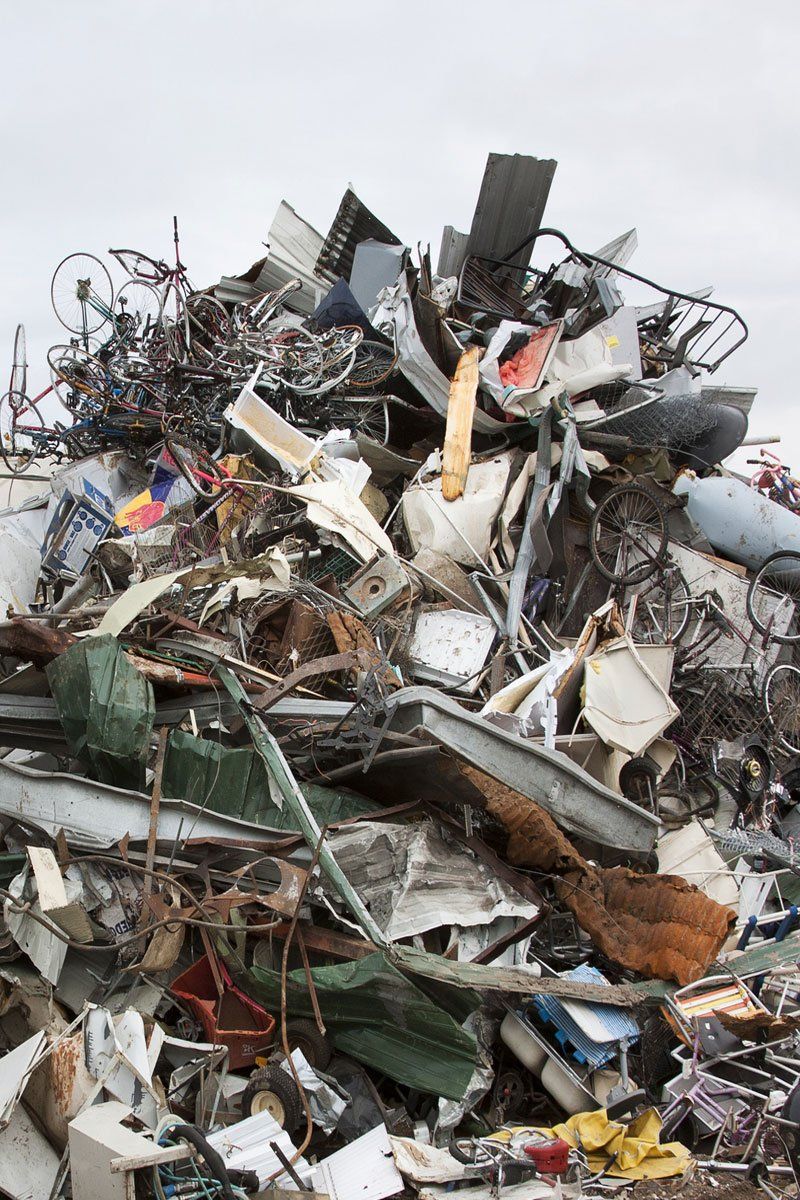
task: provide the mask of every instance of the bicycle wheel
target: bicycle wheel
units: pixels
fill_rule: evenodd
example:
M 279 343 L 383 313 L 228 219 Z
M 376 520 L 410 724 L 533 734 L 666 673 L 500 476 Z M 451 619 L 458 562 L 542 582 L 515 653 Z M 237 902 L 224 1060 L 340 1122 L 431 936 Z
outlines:
M 107 394 L 111 383 L 106 365 L 97 358 L 79 347 L 62 345 L 49 348 L 47 359 L 53 377 L 67 385 L 66 392 L 57 386 L 57 393 L 62 403 L 71 411 L 75 411 L 75 400 L 74 393 L 78 393 L 78 407 L 80 407 L 80 397 L 88 397 L 95 401 L 103 399 Z
M 158 261 L 139 251 L 130 249 L 109 249 L 109 253 L 134 280 L 159 284 L 165 282 L 169 275 L 169 267 L 162 261 Z
M 334 398 L 328 409 L 328 419 L 334 425 L 341 425 L 352 428 L 357 434 L 361 434 L 381 445 L 387 445 L 389 436 L 389 422 L 388 403 L 384 397 L 365 397 L 364 399 L 346 398 Z
M 766 640 L 780 644 L 794 644 L 800 642 L 800 553 L 792 551 L 779 551 L 766 559 L 752 581 L 747 594 L 747 612 L 753 626 Z
M 107 322 L 112 309 L 114 297 L 112 281 L 104 264 L 94 256 L 83 253 L 68 255 L 57 267 L 51 280 L 51 299 L 56 316 L 63 326 L 74 333 L 86 335 L 97 331 Z
M 17 476 L 24 474 L 43 449 L 44 437 L 44 421 L 38 410 L 23 393 L 10 391 L 0 398 L 0 454 L 7 469 L 12 475 Z
M 264 327 L 284 304 L 292 294 L 302 289 L 302 282 L 296 278 L 290 280 L 280 288 L 250 301 L 237 305 L 234 316 L 234 321 L 238 328 L 248 327 L 254 329 L 258 329 Z
M 159 325 L 163 333 L 169 356 L 173 362 L 186 362 L 191 344 L 191 337 L 188 314 L 183 295 L 174 281 L 170 281 L 164 286 L 160 300 Z
M 780 746 L 789 753 L 794 754 L 800 753 L 800 669 L 790 663 L 780 663 L 769 671 L 763 683 L 762 692 L 763 703 L 775 736 Z
M 222 480 L 217 464 L 203 447 L 184 438 L 168 437 L 164 443 L 165 447 L 182 475 L 196 494 L 206 500 L 214 498 Z
M 590 553 L 595 566 L 603 577 L 613 583 L 630 585 L 643 582 L 653 574 L 663 560 L 667 548 L 668 536 L 665 513 L 660 505 L 642 485 L 631 483 L 613 488 L 593 511 L 590 526 Z
M 264 364 L 262 375 L 300 394 L 315 394 L 321 387 L 321 376 L 326 355 L 317 338 L 309 332 L 289 329 L 277 332 L 264 346 L 263 351 L 258 353 Z
M 23 324 L 18 324 L 15 334 L 12 368 L 9 388 L 9 392 L 20 394 L 27 394 L 27 377 L 26 344 L 25 330 Z
M 356 347 L 354 364 L 347 379 L 347 385 L 357 388 L 375 387 L 386 380 L 394 369 L 398 356 L 391 347 L 376 341 L 364 340 Z
M 156 288 L 142 280 L 131 279 L 121 287 L 117 294 L 115 307 L 117 311 L 135 319 L 137 331 L 140 334 L 157 323 L 159 317 L 161 301 L 160 296 Z
M 684 577 L 676 566 L 668 566 L 649 579 L 636 593 L 636 608 L 631 634 L 635 642 L 646 644 L 677 644 L 688 626 L 692 603 L 691 593 Z
M 231 330 L 230 318 L 225 307 L 211 296 L 204 294 L 198 294 L 187 299 L 186 310 L 191 336 L 191 354 L 194 359 L 204 365 L 214 362 L 215 347 L 220 344 L 225 344 L 229 341 Z

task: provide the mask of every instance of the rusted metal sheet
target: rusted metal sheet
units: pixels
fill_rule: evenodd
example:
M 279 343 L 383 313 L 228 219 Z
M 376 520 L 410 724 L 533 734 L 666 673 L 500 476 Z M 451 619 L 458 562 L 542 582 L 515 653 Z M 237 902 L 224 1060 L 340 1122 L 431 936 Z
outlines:
M 304 663 L 267 691 L 255 701 L 253 707 L 262 712 L 274 706 L 281 697 L 289 693 L 299 684 L 310 678 L 353 669 L 367 670 L 373 664 L 370 657 L 363 648 L 334 655 L 329 655 Z
M 698 980 L 721 949 L 737 918 L 734 912 L 707 897 L 703 892 L 676 876 L 638 874 L 625 868 L 600 869 L 586 862 L 543 809 L 520 794 L 496 786 L 487 798 L 487 809 L 502 822 L 510 836 L 507 851 L 511 863 L 557 876 L 556 892 L 604 956 L 648 978 L 673 980 L 682 985 Z
M 74 644 L 77 639 L 74 635 L 64 630 L 51 628 L 43 622 L 20 619 L 4 622 L 0 628 L 0 656 L 17 658 L 24 662 L 31 662 L 40 667 L 45 665 Z

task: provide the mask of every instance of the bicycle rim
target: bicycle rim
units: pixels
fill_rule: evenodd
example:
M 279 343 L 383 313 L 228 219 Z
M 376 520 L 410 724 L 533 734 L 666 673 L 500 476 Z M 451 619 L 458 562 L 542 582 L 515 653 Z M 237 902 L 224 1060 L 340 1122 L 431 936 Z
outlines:
M 25 330 L 23 324 L 18 324 L 15 332 L 13 362 L 9 389 L 11 393 L 23 394 L 27 393 L 27 371 Z
M 388 403 L 384 398 L 379 397 L 360 400 L 343 399 L 332 404 L 329 415 L 331 421 L 335 423 L 341 422 L 345 425 L 352 427 L 354 431 L 384 446 L 388 443 L 389 427 Z
M 170 281 L 165 285 L 161 295 L 159 321 L 167 346 L 170 357 L 176 362 L 185 362 L 191 345 L 191 338 L 188 315 L 182 294 L 174 282 Z M 174 319 L 168 312 L 170 305 L 174 306 Z
M 166 279 L 168 270 L 165 265 L 138 251 L 130 249 L 110 249 L 109 252 L 130 276 L 134 280 L 149 283 L 162 283 Z
M 165 446 L 181 474 L 199 497 L 208 500 L 216 497 L 218 484 L 211 483 L 199 476 L 196 472 L 201 471 L 219 480 L 219 473 L 215 463 L 202 447 L 196 446 L 177 438 L 166 438 Z
M 348 385 L 357 388 L 375 387 L 386 380 L 394 370 L 398 357 L 392 348 L 381 343 L 365 340 L 357 346 L 353 365 L 347 380 Z
M 637 595 L 637 602 L 632 634 L 635 641 L 647 644 L 677 644 L 684 634 L 689 623 L 692 601 L 691 593 L 683 575 L 675 569 L 662 572 L 650 579 Z
M 103 263 L 94 256 L 79 252 L 68 256 L 57 266 L 51 281 L 51 301 L 58 320 L 71 332 L 84 335 L 94 333 L 108 321 L 107 313 L 112 310 L 114 295 L 111 278 Z
M 768 643 L 793 644 L 800 642 L 800 552 L 782 551 L 767 558 L 751 583 L 747 596 L 747 609 L 750 620 L 756 630 Z
M 135 318 L 137 333 L 141 334 L 148 326 L 157 323 L 160 314 L 161 300 L 158 290 L 149 283 L 136 279 L 131 279 L 121 287 L 117 295 L 115 308 L 129 316 Z
M 44 431 L 44 421 L 36 406 L 30 403 L 24 394 L 9 391 L 0 398 L 0 455 L 9 473 L 16 477 L 24 474 L 39 455 L 42 443 L 37 437 L 38 430 Z
M 75 398 L 69 392 L 78 394 L 77 408 L 82 409 L 83 403 L 79 397 L 89 398 L 96 401 L 102 399 L 108 391 L 109 376 L 105 364 L 86 351 L 74 346 L 54 346 L 48 351 L 47 360 L 53 376 L 68 386 L 68 391 L 66 397 L 60 388 L 56 388 L 59 399 L 69 411 L 75 412 Z
M 784 663 L 773 667 L 766 677 L 763 687 L 763 703 L 776 737 L 783 749 L 792 754 L 800 753 L 800 669 L 791 664 Z
M 664 514 L 659 505 L 646 490 L 636 485 L 624 485 L 608 493 L 595 510 L 590 524 L 590 549 L 593 562 L 602 576 L 612 582 L 630 585 L 643 582 L 655 572 L 665 552 L 668 539 Z

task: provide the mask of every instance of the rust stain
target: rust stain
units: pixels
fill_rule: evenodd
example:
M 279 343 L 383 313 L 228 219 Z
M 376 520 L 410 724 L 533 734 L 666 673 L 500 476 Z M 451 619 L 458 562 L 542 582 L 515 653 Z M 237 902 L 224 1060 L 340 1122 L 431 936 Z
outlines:
M 66 1118 L 70 1112 L 76 1077 L 83 1050 L 83 1036 L 79 1033 L 62 1041 L 55 1046 L 50 1057 L 50 1078 L 52 1095 L 58 1115 Z

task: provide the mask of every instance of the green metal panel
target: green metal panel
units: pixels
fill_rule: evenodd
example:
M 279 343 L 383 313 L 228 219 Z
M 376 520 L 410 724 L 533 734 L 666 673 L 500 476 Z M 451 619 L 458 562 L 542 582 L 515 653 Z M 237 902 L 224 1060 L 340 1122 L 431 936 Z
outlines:
M 127 659 L 115 637 L 104 635 L 94 638 L 86 638 L 71 647 L 47 666 L 46 672 L 71 754 L 85 765 L 91 778 L 117 787 L 143 791 L 145 784 L 145 768 L 152 735 L 154 716 L 154 699 L 151 685 Z
M 359 960 L 327 966 L 312 967 L 310 971 L 321 1013 L 334 1047 L 400 1083 L 431 1094 L 457 1100 L 463 1097 L 477 1062 L 477 1042 L 454 1019 L 393 967 L 380 951 Z M 240 986 L 272 1012 L 280 1012 L 280 973 L 255 967 L 237 977 Z M 287 1012 L 294 1017 L 315 1018 L 304 968 L 287 974 Z
M 181 799 L 244 820 L 278 829 L 297 832 L 300 826 L 291 808 L 284 804 L 282 810 L 272 801 L 266 765 L 251 747 L 228 749 L 214 741 L 200 738 L 177 728 L 170 734 L 165 758 L 162 790 L 166 797 Z M 380 805 L 347 789 L 334 789 L 315 784 L 299 784 L 300 788 L 319 823 L 324 826 L 381 809 Z

